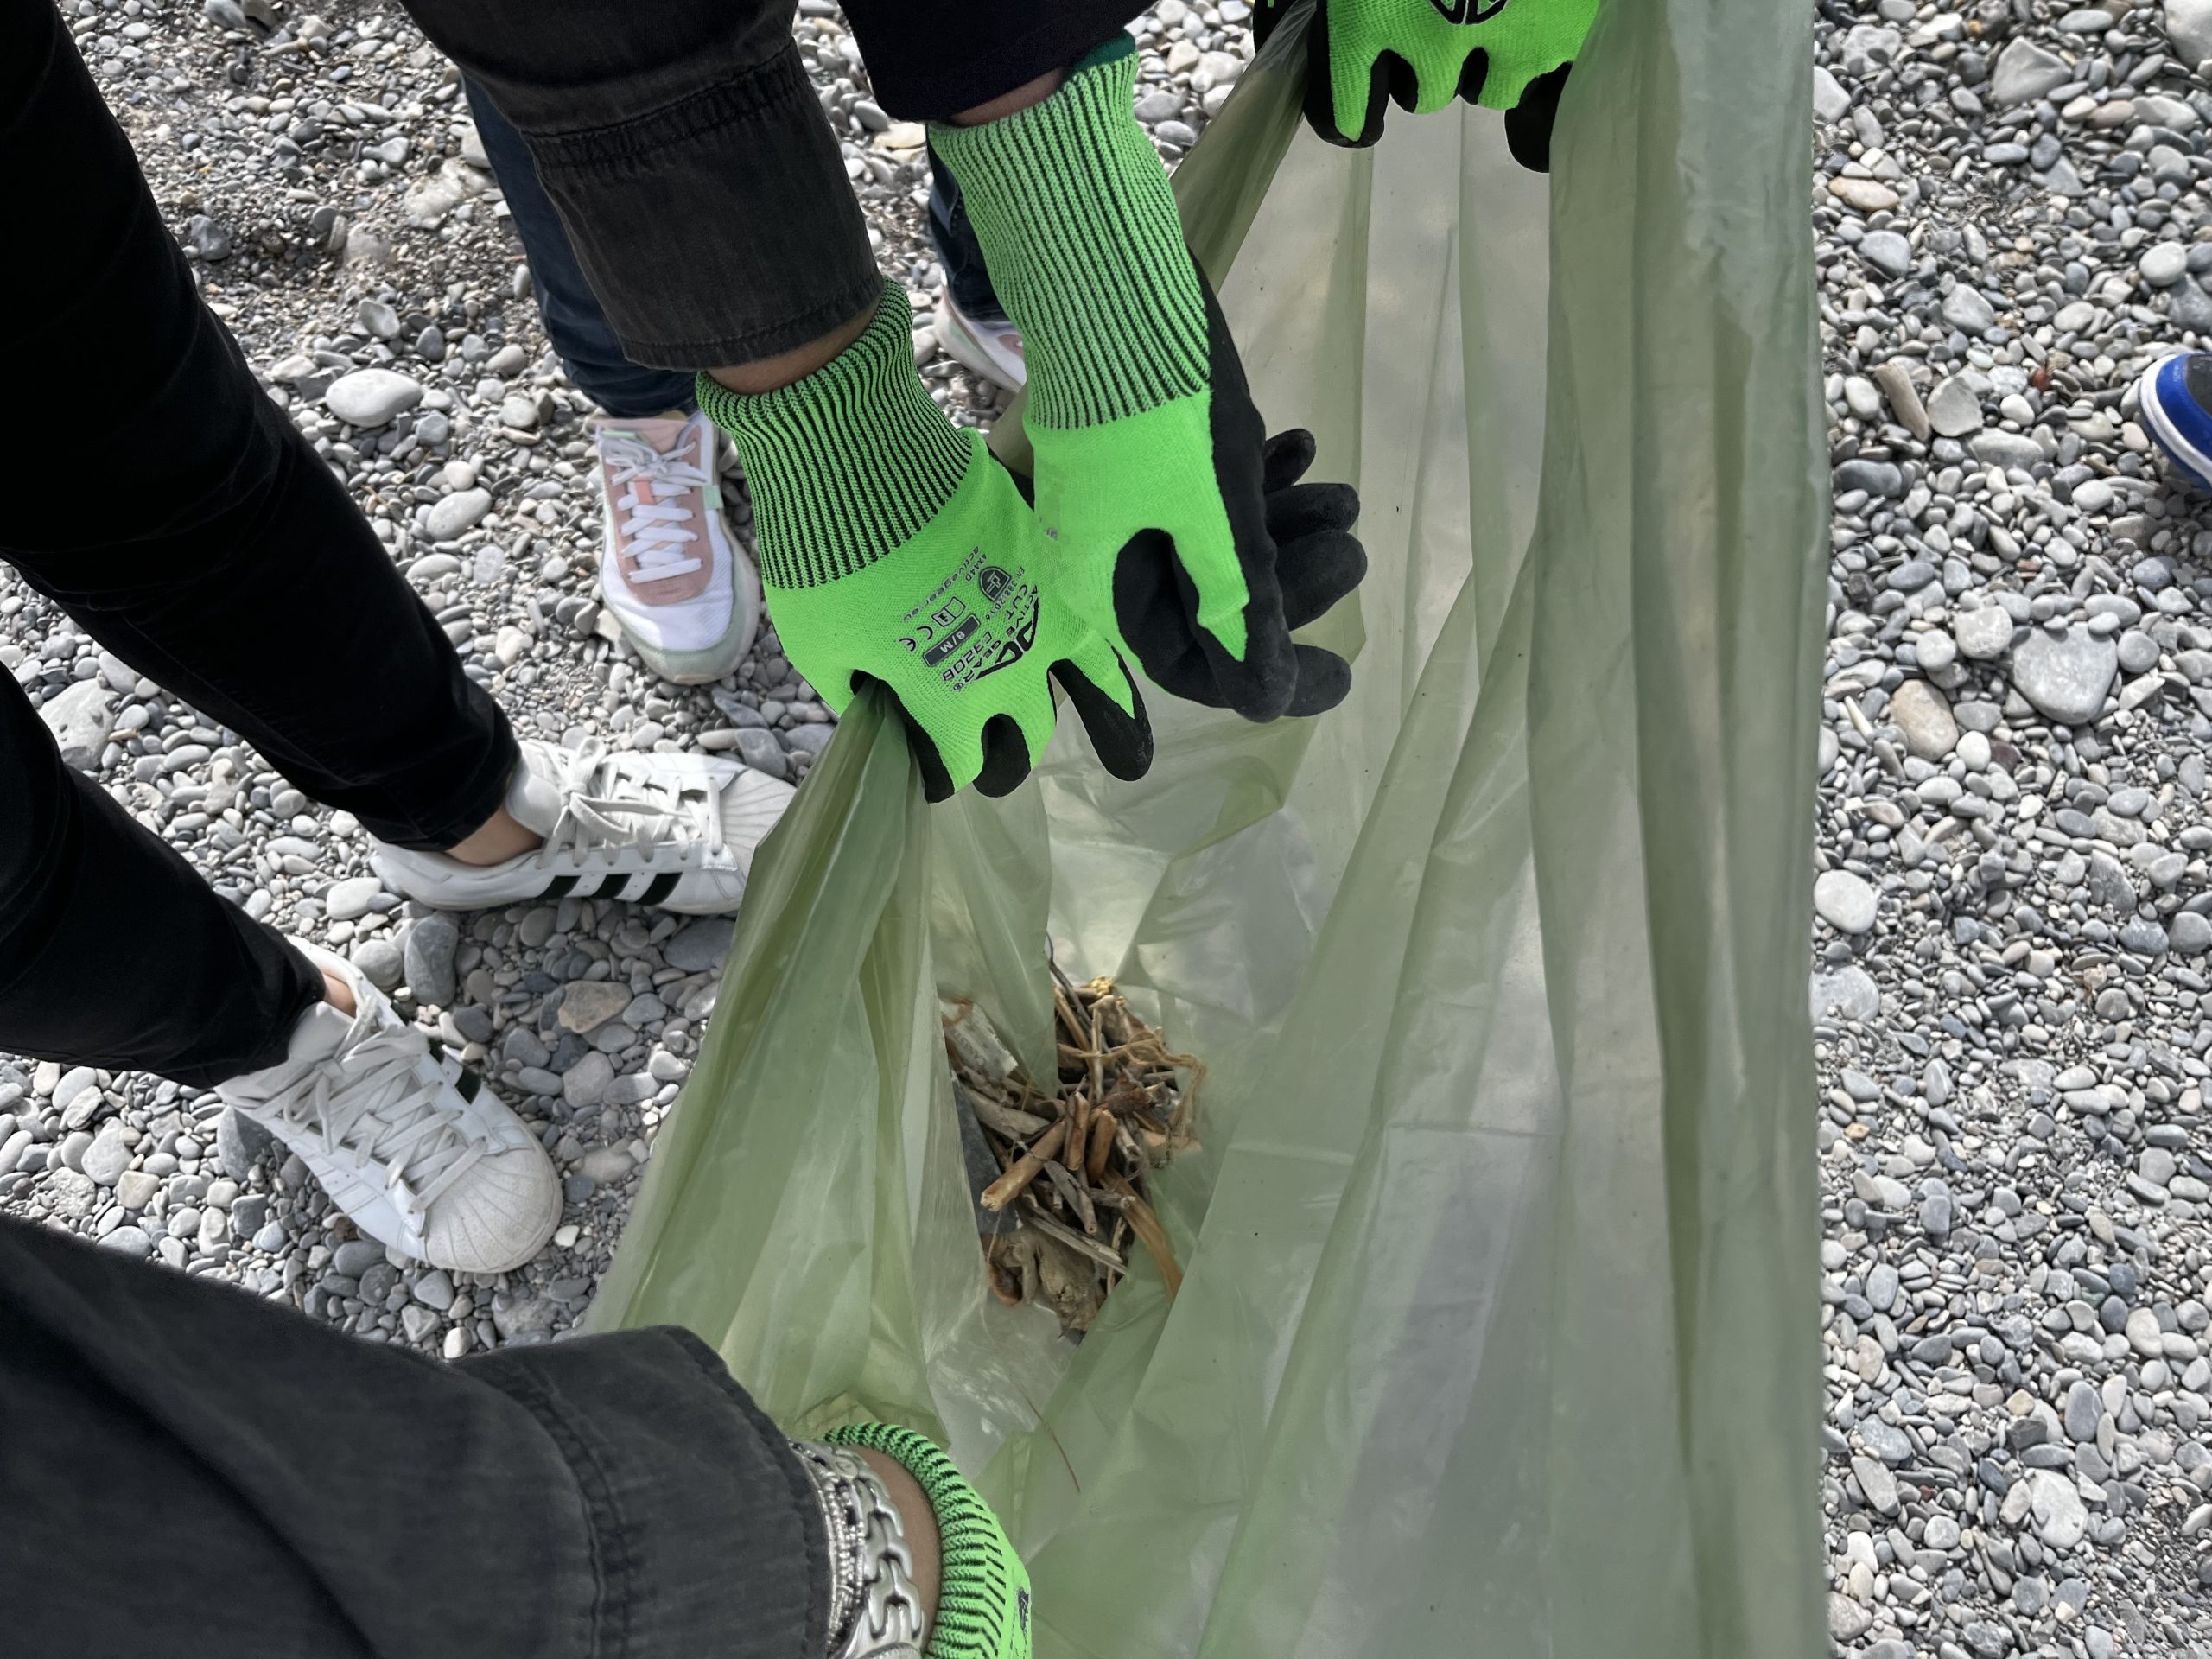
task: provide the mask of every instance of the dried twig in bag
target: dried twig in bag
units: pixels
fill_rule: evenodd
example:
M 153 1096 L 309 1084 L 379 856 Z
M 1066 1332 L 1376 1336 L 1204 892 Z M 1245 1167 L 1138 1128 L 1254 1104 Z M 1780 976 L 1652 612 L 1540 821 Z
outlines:
M 1071 1332 L 1087 1331 L 1105 1296 L 1127 1270 L 1128 1251 L 1140 1244 L 1153 1257 L 1172 1298 L 1182 1281 L 1166 1233 L 1146 1196 L 1149 1173 L 1194 1142 L 1192 1108 L 1204 1066 L 1173 1051 L 1131 1009 L 1108 977 L 1077 985 L 1053 967 L 1057 1076 L 1043 1082 L 1029 1077 L 979 1010 L 967 1001 L 944 1004 L 947 1052 L 962 1104 L 999 1172 L 979 1171 L 978 1224 L 986 1232 L 986 1261 L 991 1289 L 1004 1302 L 1046 1302 Z

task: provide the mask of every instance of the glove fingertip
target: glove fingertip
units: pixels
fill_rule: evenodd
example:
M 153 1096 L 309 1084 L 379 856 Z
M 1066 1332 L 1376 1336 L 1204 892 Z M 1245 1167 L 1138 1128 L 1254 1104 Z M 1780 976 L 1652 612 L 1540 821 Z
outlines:
M 1488 79 L 1489 54 L 1486 49 L 1478 47 L 1471 51 L 1463 64 L 1457 89 L 1457 96 L 1470 105 L 1479 105 L 1483 89 Z
M 1269 535 L 1285 557 L 1291 544 L 1314 535 L 1350 533 L 1358 521 L 1361 505 L 1356 487 L 1334 482 L 1297 485 L 1268 497 L 1267 521 Z
M 1262 452 L 1262 487 L 1263 493 L 1273 494 L 1295 485 L 1313 463 L 1319 447 L 1312 431 L 1294 427 L 1273 435 L 1265 441 Z
M 1403 110 L 1411 112 L 1417 109 L 1420 97 L 1419 73 L 1408 60 L 1394 50 L 1385 49 L 1378 57 L 1376 67 L 1376 79 L 1387 84 L 1390 98 Z M 1382 114 L 1379 110 L 1374 112 L 1378 137 Z
M 1227 699 L 1228 706 L 1243 717 L 1255 723 L 1268 723 L 1293 711 L 1298 681 L 1296 648 L 1291 644 L 1278 604 L 1271 627 L 1249 634 L 1245 657 L 1240 664 L 1220 654 L 1214 665 Z
M 910 751 L 920 772 L 926 801 L 931 804 L 942 804 L 957 793 L 957 786 L 934 738 L 909 711 L 902 700 L 886 684 L 884 690 L 906 734 Z M 864 673 L 856 673 L 852 677 L 855 693 L 885 683 Z
M 1135 781 L 1147 775 L 1154 757 L 1155 741 L 1141 692 L 1117 653 L 1109 652 L 1112 670 L 1128 692 L 1128 706 L 1126 709 L 1098 682 L 1089 669 L 1066 658 L 1055 663 L 1051 671 L 1077 712 L 1099 760 L 1110 774 L 1123 781 Z
M 1349 534 L 1322 531 L 1285 547 L 1281 568 L 1285 625 L 1292 630 L 1304 627 L 1327 613 L 1363 582 L 1370 563 L 1363 543 Z
M 1340 704 L 1351 689 L 1351 668 L 1345 658 L 1318 647 L 1300 645 L 1297 648 L 1298 674 L 1294 694 L 1286 712 L 1289 717 L 1309 717 L 1326 712 Z
M 1307 35 L 1308 63 L 1305 111 L 1310 130 L 1325 141 L 1340 148 L 1368 148 L 1382 136 L 1389 79 L 1388 70 L 1381 61 L 1371 66 L 1362 117 L 1363 125 L 1357 135 L 1344 132 L 1338 124 L 1329 31 L 1329 7 L 1316 6 Z
M 983 761 L 974 784 L 979 794 L 998 798 L 1012 793 L 1025 781 L 1033 766 L 1028 740 L 1018 721 L 1009 713 L 995 714 L 985 724 L 982 742 Z
M 1515 106 L 1505 112 L 1504 122 L 1509 150 L 1517 162 L 1529 170 L 1541 173 L 1549 172 L 1551 141 L 1560 101 L 1573 67 L 1570 62 L 1531 80 Z

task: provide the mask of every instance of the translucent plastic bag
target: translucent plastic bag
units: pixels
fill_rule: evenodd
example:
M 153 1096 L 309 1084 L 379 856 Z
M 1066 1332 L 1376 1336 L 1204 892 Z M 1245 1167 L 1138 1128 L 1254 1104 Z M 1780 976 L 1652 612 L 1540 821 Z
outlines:
M 856 708 L 762 855 L 704 1053 L 659 1143 L 594 1322 L 690 1325 L 788 1427 L 880 1414 L 944 1435 L 1007 1517 L 1034 1575 L 1041 1655 L 1772 1657 L 1821 1654 L 1812 1086 L 1804 979 L 1824 487 L 1808 225 L 1808 18 L 1749 0 L 1651 0 L 1605 10 L 1563 104 L 1549 182 L 1515 168 L 1491 115 L 1398 116 L 1375 151 L 1332 150 L 1297 127 L 1300 31 L 1286 24 L 1177 176 L 1178 196 L 1271 423 L 1318 432 L 1321 474 L 1358 482 L 1372 574 L 1311 636 L 1358 652 L 1351 699 L 1325 719 L 1261 728 L 1154 696 L 1160 760 L 1141 785 L 1108 779 L 1066 729 L 1035 784 L 1009 800 L 925 808 L 896 722 Z M 1075 974 L 1112 973 L 1176 1046 L 1206 1060 L 1200 1141 L 1154 1181 L 1185 1279 L 1173 1303 L 1141 1256 L 1077 1349 L 1039 1308 L 1004 1309 L 987 1294 L 940 1037 L 938 993 L 974 997 L 1039 1075 L 1051 1075 L 1046 937 Z

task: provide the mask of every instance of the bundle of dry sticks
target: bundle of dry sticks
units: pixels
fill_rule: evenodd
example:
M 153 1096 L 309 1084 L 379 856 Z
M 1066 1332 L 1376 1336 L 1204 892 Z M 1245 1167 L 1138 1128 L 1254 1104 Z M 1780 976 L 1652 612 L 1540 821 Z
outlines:
M 1108 977 L 1077 985 L 1054 967 L 1058 1075 L 1047 1092 L 1026 1076 L 978 1010 L 965 1001 L 945 1007 L 946 1042 L 959 1099 L 974 1128 L 967 1131 L 992 1289 L 1005 1302 L 1045 1301 L 1071 1331 L 1086 1331 L 1139 1243 L 1152 1255 L 1171 1298 L 1182 1278 L 1166 1232 L 1147 1198 L 1149 1173 L 1194 1142 L 1191 1118 L 1204 1068 L 1193 1058 L 1170 1052 L 1158 1034 L 1134 1013 Z M 988 1162 L 977 1158 L 976 1131 Z

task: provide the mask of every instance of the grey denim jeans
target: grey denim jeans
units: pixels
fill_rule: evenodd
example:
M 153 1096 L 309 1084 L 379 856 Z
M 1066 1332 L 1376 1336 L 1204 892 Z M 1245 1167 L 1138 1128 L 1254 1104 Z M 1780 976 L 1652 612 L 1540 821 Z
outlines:
M 864 221 L 848 179 L 842 151 L 793 42 L 791 0 L 406 0 L 418 24 L 477 84 L 523 137 L 624 354 L 634 363 L 683 371 L 760 361 L 817 340 L 865 313 L 881 290 Z M 883 108 L 906 119 L 950 118 L 1075 61 L 1144 9 L 1142 0 L 848 0 L 845 6 Z
M 826 1646 L 830 1567 L 823 1520 L 808 1479 L 785 1440 L 702 1343 L 678 1329 L 644 1330 L 508 1350 L 450 1365 L 350 1338 L 265 1300 L 16 1222 L 0 1220 L 0 1515 L 6 1652 L 99 1659 L 203 1655 L 242 1659 L 817 1659 Z

